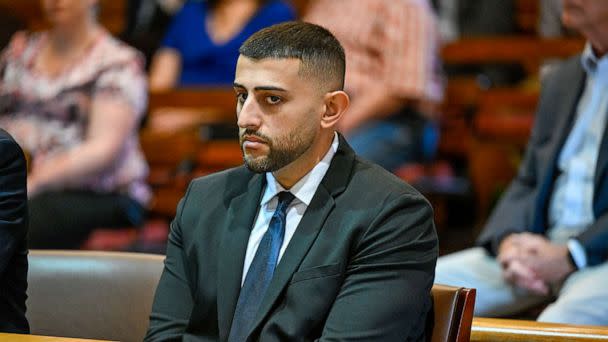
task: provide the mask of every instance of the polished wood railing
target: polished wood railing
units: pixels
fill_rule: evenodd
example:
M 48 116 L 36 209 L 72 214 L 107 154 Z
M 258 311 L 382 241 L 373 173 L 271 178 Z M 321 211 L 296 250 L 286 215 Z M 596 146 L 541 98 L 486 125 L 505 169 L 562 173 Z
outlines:
M 533 342 L 556 342 L 569 341 L 573 342 L 582 341 L 608 341 L 608 327 L 588 326 L 548 323 L 531 321 L 504 319 L 483 318 L 475 317 L 473 321 L 471 336 L 471 342 L 493 342 L 512 341 L 516 342 L 520 341 Z

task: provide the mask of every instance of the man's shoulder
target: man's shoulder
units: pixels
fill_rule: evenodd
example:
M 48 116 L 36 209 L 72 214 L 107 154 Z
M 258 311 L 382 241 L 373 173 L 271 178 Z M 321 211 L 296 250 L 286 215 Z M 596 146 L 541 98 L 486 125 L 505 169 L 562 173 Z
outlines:
M 15 144 L 15 142 L 12 136 L 7 132 L 1 128 L 0 129 L 0 143 L 9 145 L 10 144 Z
M 7 132 L 0 128 L 0 160 L 5 162 L 16 159 L 25 159 L 21 148 L 11 135 Z
M 371 198 L 404 197 L 426 200 L 422 194 L 409 184 L 383 168 L 375 164 L 356 156 L 354 167 L 348 188 L 355 193 L 362 195 L 371 200 Z
M 216 196 L 236 191 L 241 191 L 247 188 L 249 182 L 255 174 L 243 166 L 232 168 L 193 179 L 189 188 L 189 194 L 212 194 Z
M 546 86 L 555 85 L 562 86 L 570 84 L 568 81 L 572 76 L 574 74 L 580 74 L 584 72 L 581 62 L 581 55 L 577 54 L 560 62 L 556 63 L 556 65 L 551 68 L 548 74 L 544 83 Z
M 220 184 L 226 184 L 228 181 L 238 187 L 239 184 L 245 184 L 256 174 L 249 170 L 244 166 L 240 166 L 231 168 L 196 178 L 192 181 L 192 186 L 201 187 L 216 186 Z

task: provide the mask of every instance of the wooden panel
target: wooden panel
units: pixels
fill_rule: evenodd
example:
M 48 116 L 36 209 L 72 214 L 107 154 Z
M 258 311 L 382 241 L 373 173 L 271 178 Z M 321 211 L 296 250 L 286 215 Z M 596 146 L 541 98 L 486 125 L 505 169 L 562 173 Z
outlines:
M 539 91 L 527 91 L 515 88 L 498 88 L 480 93 L 479 104 L 479 108 L 475 116 L 473 125 L 475 134 L 477 138 L 488 138 L 494 141 L 500 141 L 518 146 L 523 148 L 527 143 L 531 129 L 533 125 L 534 117 L 539 96 Z
M 236 103 L 234 91 L 230 88 L 193 88 L 189 89 L 179 89 L 162 92 L 151 93 L 149 100 L 149 110 L 147 126 L 150 129 L 157 131 L 177 131 L 190 128 L 195 128 L 205 125 L 221 123 L 236 124 Z
M 474 38 L 458 40 L 454 42 L 446 44 L 441 51 L 441 56 L 446 64 L 467 64 L 501 62 L 518 62 L 525 64 L 531 61 L 538 63 L 544 59 L 553 58 L 563 58 L 571 56 L 582 51 L 585 41 L 577 38 L 553 39 L 544 39 L 532 37 L 520 37 L 514 36 L 512 37 Z
M 97 342 L 102 342 L 101 340 L 81 339 L 75 338 L 55 337 L 32 335 L 14 334 L 4 333 L 0 333 L 0 341 L 21 342 Z
M 235 109 L 236 105 L 234 91 L 230 88 L 192 88 L 150 94 L 148 122 L 140 134 L 141 143 L 150 167 L 150 173 L 148 180 L 153 189 L 154 196 L 151 206 L 151 212 L 158 215 L 168 217 L 174 216 L 177 203 L 184 193 L 188 184 L 193 178 L 242 164 L 242 158 L 238 141 L 205 141 L 198 132 L 201 126 L 218 123 L 227 123 L 236 125 Z
M 537 24 L 539 21 L 540 12 L 539 5 L 539 1 L 537 0 L 529 1 L 531 0 L 517 0 L 515 3 L 516 9 L 516 13 L 515 17 L 518 29 L 522 32 L 528 34 L 535 34 L 537 30 Z
M 306 11 L 307 10 L 309 5 L 313 0 L 290 0 L 293 5 L 296 11 L 298 17 L 300 17 L 300 18 L 304 16 Z
M 150 93 L 149 106 L 151 112 L 159 108 L 166 107 L 214 108 L 229 113 L 234 117 L 236 108 L 236 98 L 233 88 L 189 88 L 185 89 L 179 89 L 163 92 Z
M 471 337 L 471 341 L 476 342 L 520 341 L 533 342 L 541 342 L 550 341 L 554 342 L 569 341 L 608 341 L 608 328 L 604 327 L 546 323 L 532 321 L 480 318 L 475 317 L 473 321 Z

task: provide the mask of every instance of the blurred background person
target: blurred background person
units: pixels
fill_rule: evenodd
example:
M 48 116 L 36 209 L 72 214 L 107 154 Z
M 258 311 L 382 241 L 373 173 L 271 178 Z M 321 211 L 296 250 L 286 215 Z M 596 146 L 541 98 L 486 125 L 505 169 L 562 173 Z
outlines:
M 606 185 L 608 165 L 608 139 L 606 133 L 608 109 L 608 2 L 604 0 L 563 0 L 562 16 L 564 24 L 578 31 L 588 40 L 582 54 L 569 58 L 548 75 L 543 85 L 532 131 L 519 171 L 494 209 L 477 241 L 477 247 L 440 257 L 436 269 L 436 283 L 477 288 L 475 315 L 498 317 L 519 314 L 541 303 L 550 303 L 536 319 L 545 322 L 591 325 L 608 325 L 608 290 L 603 286 L 608 273 L 608 189 Z
M 231 86 L 238 56 L 238 48 L 251 34 L 262 28 L 278 23 L 295 19 L 295 11 L 289 3 L 279 0 L 209 0 L 205 1 L 188 1 L 175 16 L 161 44 L 152 61 L 150 75 L 150 90 L 160 91 L 176 87 L 199 86 Z
M 316 0 L 311 3 L 304 20 L 326 27 L 341 41 L 346 53 L 346 89 L 352 100 L 348 113 L 340 120 L 339 131 L 345 134 L 350 144 L 359 155 L 378 164 L 391 171 L 407 162 L 419 161 L 433 158 L 437 146 L 438 130 L 435 124 L 437 116 L 437 104 L 443 97 L 443 84 L 439 69 L 438 47 L 439 43 L 436 19 L 428 0 Z
M 579 34 L 577 31 L 567 27 L 562 22 L 561 15 L 563 4 L 563 0 L 540 0 L 539 5 L 539 18 L 537 28 L 539 35 L 544 38 L 556 39 L 570 37 L 575 37 Z M 550 60 L 545 60 L 540 70 L 540 75 L 542 79 L 559 65 L 560 59 L 548 59 Z
M 540 0 L 539 7 L 540 5 L 540 12 L 538 24 L 538 31 L 540 36 L 546 38 L 558 38 L 568 36 L 575 36 L 578 34 L 576 30 L 571 29 L 563 24 L 561 19 L 561 15 L 563 4 L 563 0 Z
M 517 34 L 516 4 L 514 0 L 486 0 L 482 1 L 460 0 L 432 0 L 438 15 L 439 30 L 442 41 L 447 43 L 457 41 L 461 39 L 492 37 L 505 37 Z M 482 64 L 449 65 L 445 69 L 448 78 L 475 76 L 480 88 L 485 89 L 498 86 L 511 86 L 517 84 L 525 77 L 525 73 L 521 66 L 515 63 L 510 64 L 500 63 L 480 63 Z
M 26 28 L 26 24 L 25 21 L 17 16 L 12 12 L 10 7 L 5 4 L 0 4 L 0 49 L 4 49 L 8 44 L 12 36 L 17 32 Z
M 128 0 L 126 4 L 126 21 L 124 30 L 120 35 L 121 39 L 131 46 L 142 52 L 145 55 L 148 68 L 153 55 L 159 47 L 162 39 L 173 17 L 181 8 L 186 0 Z
M 437 10 L 439 30 L 441 36 L 444 41 L 452 41 L 464 37 L 470 37 L 497 36 L 509 34 L 513 34 L 516 30 L 515 15 L 515 5 L 513 0 L 486 0 L 482 1 L 470 0 L 432 0 L 433 7 Z
M 22 150 L 6 131 L 0 129 L 0 332 L 15 333 L 29 333 L 29 325 L 25 316 L 26 308 L 27 271 L 28 267 L 26 237 L 27 225 L 26 161 Z
M 92 230 L 99 227 L 137 226 L 143 221 L 146 205 L 150 197 L 149 190 L 144 181 L 148 170 L 138 143 L 137 128 L 147 100 L 145 75 L 141 56 L 133 49 L 116 40 L 96 22 L 97 0 L 42 0 L 43 9 L 51 26 L 48 31 L 32 34 L 18 33 L 0 58 L 0 126 L 10 132 L 31 156 L 31 169 L 28 176 L 28 189 L 30 216 L 29 242 L 30 248 L 78 248 Z

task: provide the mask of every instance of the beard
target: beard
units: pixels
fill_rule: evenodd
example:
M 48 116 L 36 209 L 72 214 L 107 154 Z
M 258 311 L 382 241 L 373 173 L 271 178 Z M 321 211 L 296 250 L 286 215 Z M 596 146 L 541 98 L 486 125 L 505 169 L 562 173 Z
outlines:
M 295 129 L 283 135 L 277 137 L 273 139 L 263 134 L 250 129 L 246 129 L 240 133 L 240 144 L 243 155 L 244 162 L 248 169 L 255 173 L 274 172 L 286 166 L 294 161 L 304 154 L 312 145 L 316 137 L 315 132 L 311 130 L 299 132 Z M 248 155 L 245 150 L 243 144 L 247 136 L 255 137 L 262 140 L 267 144 L 269 151 L 267 155 L 257 156 Z

